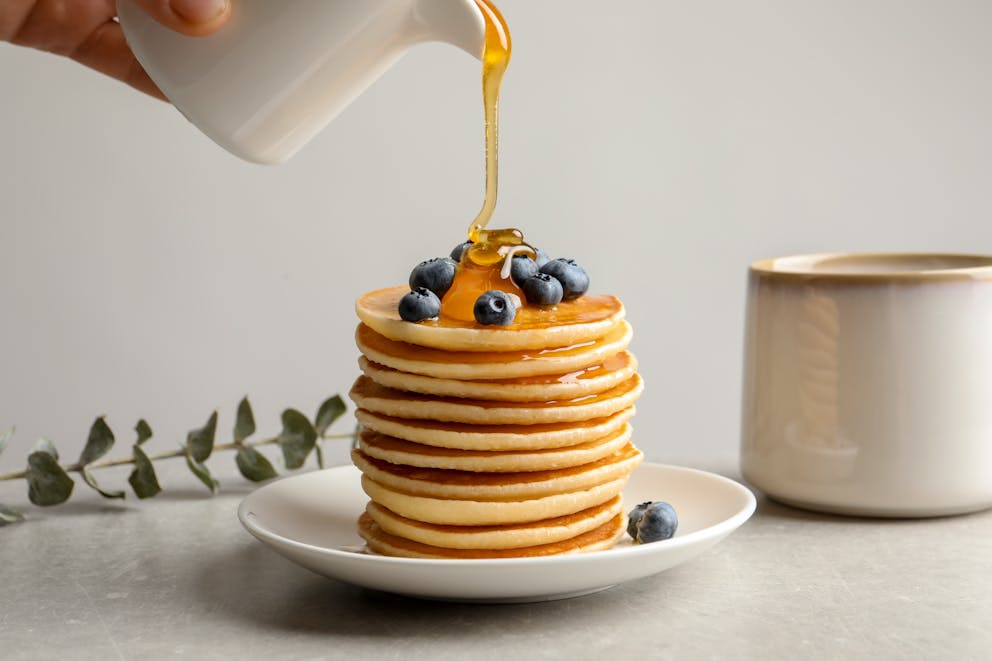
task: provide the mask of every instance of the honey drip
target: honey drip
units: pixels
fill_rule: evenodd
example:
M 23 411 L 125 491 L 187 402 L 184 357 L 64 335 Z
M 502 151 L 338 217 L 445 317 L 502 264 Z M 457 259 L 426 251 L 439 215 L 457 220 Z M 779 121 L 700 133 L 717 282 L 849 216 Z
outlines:
M 470 260 L 463 260 L 457 269 L 453 283 L 443 299 L 442 310 L 446 317 L 468 322 L 475 322 L 474 307 L 476 301 L 482 293 L 492 290 L 504 291 L 517 296 L 518 300 L 522 302 L 525 298 L 523 292 L 509 279 L 500 278 L 500 269 L 493 266 L 480 266 Z
M 512 47 L 509 30 L 503 17 L 490 0 L 475 0 L 484 17 L 486 34 L 483 61 L 482 82 L 485 117 L 486 163 L 486 186 L 484 203 L 480 212 L 470 226 L 468 233 L 469 239 L 475 243 L 487 243 L 487 237 L 484 233 L 496 208 L 498 181 L 498 107 L 500 90 L 503 78 L 509 63 Z
M 488 290 L 500 290 L 516 295 L 518 299 L 518 308 L 523 306 L 523 292 L 507 277 L 501 276 L 501 263 L 511 255 L 514 248 L 524 247 L 524 252 L 536 257 L 536 251 L 525 243 L 523 233 L 517 229 L 487 229 L 497 204 L 498 178 L 498 128 L 499 100 L 501 85 L 510 60 L 512 45 L 508 26 L 500 13 L 490 0 L 475 0 L 484 18 L 486 35 L 483 55 L 482 82 L 485 117 L 485 145 L 486 173 L 485 196 L 482 208 L 468 229 L 468 237 L 472 244 L 465 252 L 456 273 L 453 285 L 442 301 L 442 315 L 450 319 L 469 322 L 474 322 L 474 305 L 479 296 Z

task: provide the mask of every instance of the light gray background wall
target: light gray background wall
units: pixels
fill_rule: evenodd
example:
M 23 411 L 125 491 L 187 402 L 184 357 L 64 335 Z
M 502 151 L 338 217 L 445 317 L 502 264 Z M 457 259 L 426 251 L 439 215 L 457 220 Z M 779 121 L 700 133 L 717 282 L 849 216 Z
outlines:
M 515 40 L 514 60 L 504 89 L 501 200 L 495 223 L 523 227 L 530 239 L 556 255 L 577 257 L 588 266 L 595 290 L 621 295 L 628 307 L 647 389 L 637 417 L 637 440 L 651 460 L 696 463 L 734 457 L 737 449 L 744 282 L 749 261 L 794 252 L 845 250 L 992 251 L 992 4 L 981 0 L 777 0 L 688 2 L 656 1 L 501 0 Z M 75 457 L 95 416 L 103 413 L 124 441 L 142 415 L 157 429 L 159 450 L 171 447 L 218 406 L 225 435 L 240 396 L 251 395 L 262 432 L 278 432 L 278 411 L 290 404 L 310 413 L 326 395 L 347 390 L 356 373 L 352 300 L 364 290 L 403 282 L 415 262 L 450 250 L 481 203 L 483 174 L 478 64 L 454 49 L 434 44 L 415 50 L 288 164 L 270 169 L 239 162 L 202 137 L 175 110 L 56 56 L 0 45 L 0 427 L 19 425 L 0 469 L 18 469 L 35 438 L 43 434 Z

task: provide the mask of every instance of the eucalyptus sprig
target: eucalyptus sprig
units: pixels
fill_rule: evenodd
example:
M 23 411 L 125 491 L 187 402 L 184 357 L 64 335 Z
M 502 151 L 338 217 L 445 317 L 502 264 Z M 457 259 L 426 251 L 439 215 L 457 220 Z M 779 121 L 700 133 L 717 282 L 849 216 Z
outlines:
M 145 445 L 153 435 L 150 425 L 142 418 L 135 427 L 136 438 L 129 457 L 102 459 L 115 444 L 115 435 L 102 415 L 93 422 L 84 448 L 77 462 L 65 465 L 59 463 L 59 454 L 54 444 L 46 439 L 39 439 L 30 452 L 25 470 L 0 475 L 0 481 L 27 479 L 29 501 L 37 506 L 59 505 L 70 498 L 76 483 L 68 473 L 79 473 L 84 483 L 108 499 L 123 499 L 127 496 L 123 490 L 108 490 L 99 485 L 93 473 L 96 469 L 124 465 L 134 466 L 127 480 L 138 499 L 154 498 L 161 490 L 154 467 L 154 461 L 183 457 L 191 472 L 214 494 L 220 487 L 204 462 L 216 451 L 236 450 L 235 462 L 242 475 L 250 481 L 261 482 L 276 477 L 278 472 L 268 458 L 257 449 L 262 446 L 278 445 L 281 449 L 286 469 L 301 468 L 310 454 L 315 452 L 319 468 L 324 468 L 324 458 L 320 443 L 323 439 L 354 438 L 354 433 L 328 434 L 327 429 L 345 413 L 346 405 L 340 396 L 334 395 L 322 403 L 312 421 L 296 409 L 285 409 L 281 415 L 282 432 L 276 437 L 253 441 L 247 439 L 257 431 L 254 416 L 248 397 L 242 399 L 237 409 L 232 442 L 215 444 L 218 414 L 214 410 L 204 426 L 190 431 L 180 449 L 152 454 L 145 452 Z M 25 520 L 23 513 L 0 503 L 0 526 Z M 14 433 L 12 429 L 0 434 L 0 454 Z

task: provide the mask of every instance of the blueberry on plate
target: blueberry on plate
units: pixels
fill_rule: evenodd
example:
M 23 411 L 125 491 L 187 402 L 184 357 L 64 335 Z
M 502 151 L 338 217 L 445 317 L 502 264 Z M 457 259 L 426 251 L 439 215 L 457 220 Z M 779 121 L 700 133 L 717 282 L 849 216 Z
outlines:
M 522 283 L 539 272 L 539 267 L 536 261 L 527 255 L 521 254 L 516 254 L 512 257 L 510 274 L 512 280 L 518 286 L 522 286 Z
M 459 244 L 453 248 L 450 254 L 450 258 L 456 262 L 460 262 L 465 251 L 466 250 L 473 245 L 473 241 L 466 241 L 463 243 Z
M 678 524 L 677 516 L 674 509 L 669 503 L 648 501 L 637 505 L 628 515 L 627 533 L 638 543 L 649 543 L 669 539 L 675 534 Z
M 411 273 L 409 280 L 410 289 L 426 288 L 436 294 L 441 299 L 451 286 L 453 282 L 457 263 L 452 258 L 434 258 L 422 262 L 415 267 Z
M 481 295 L 477 300 L 474 306 L 474 315 L 478 323 L 485 325 L 496 325 L 505 326 L 511 324 L 516 315 L 516 306 L 508 294 L 498 290 L 490 290 Z
M 441 305 L 439 297 L 429 289 L 420 287 L 404 295 L 399 302 L 398 309 L 401 319 L 410 322 L 417 322 L 438 317 L 440 313 Z
M 553 277 L 545 273 L 538 273 L 533 276 L 523 281 L 521 287 L 528 303 L 540 306 L 550 306 L 559 304 L 563 297 L 563 289 L 561 283 Z
M 568 301 L 573 300 L 583 295 L 589 289 L 589 278 L 585 270 L 573 259 L 558 258 L 550 261 L 541 267 L 540 271 L 553 277 L 561 283 L 563 290 L 563 300 Z

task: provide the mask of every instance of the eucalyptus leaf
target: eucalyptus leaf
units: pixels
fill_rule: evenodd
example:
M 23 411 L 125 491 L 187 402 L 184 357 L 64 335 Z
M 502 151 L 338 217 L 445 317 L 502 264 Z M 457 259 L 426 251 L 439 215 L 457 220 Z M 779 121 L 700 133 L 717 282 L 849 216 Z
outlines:
M 215 410 L 211 415 L 204 427 L 190 431 L 187 436 L 187 452 L 196 463 L 201 463 L 211 456 L 213 448 L 217 422 L 217 413 Z
M 315 420 L 315 427 L 318 435 L 323 436 L 328 428 L 342 415 L 346 412 L 347 408 L 343 400 L 339 395 L 335 395 L 322 403 L 318 410 Z
M 31 453 L 40 452 L 51 455 L 56 461 L 59 459 L 59 454 L 55 446 L 50 440 L 43 438 L 39 438 L 31 449 Z
M 315 453 L 319 469 L 325 468 L 325 460 L 323 451 L 319 440 L 318 440 L 315 446 Z
M 98 484 L 90 469 L 84 465 L 81 469 L 81 474 L 83 479 L 86 484 L 98 492 L 102 496 L 109 499 L 125 499 L 125 491 L 107 491 L 101 488 Z
M 219 487 L 219 482 L 212 477 L 208 468 L 200 462 L 196 461 L 192 454 L 191 450 L 187 449 L 186 460 L 187 465 L 191 471 L 203 484 L 209 488 L 212 493 L 216 493 Z
M 4 432 L 0 434 L 0 455 L 4 451 L 9 441 L 13 436 L 16 428 L 12 427 Z
M 244 397 L 238 405 L 234 430 L 234 440 L 239 443 L 256 432 L 256 425 L 253 414 L 252 408 L 247 397 Z
M 260 482 L 277 477 L 277 472 L 267 458 L 254 448 L 247 446 L 240 446 L 236 456 L 236 463 L 239 470 L 243 476 L 249 480 L 256 482 Z
M 158 482 L 154 467 L 151 461 L 140 445 L 136 444 L 133 446 L 134 468 L 129 476 L 128 481 L 137 497 L 143 499 L 154 497 L 162 490 Z
M 287 469 L 296 469 L 302 466 L 310 452 L 315 448 L 317 433 L 310 421 L 300 412 L 294 409 L 287 409 L 281 414 L 283 427 L 279 440 Z
M 114 444 L 115 439 L 112 431 L 107 424 L 104 417 L 98 417 L 92 424 L 86 444 L 80 456 L 78 463 L 82 466 L 87 465 L 98 459 L 104 455 L 111 449 Z
M 24 515 L 20 512 L 4 505 L 0 504 L 0 526 L 16 523 L 24 521 Z
M 136 425 L 135 429 L 137 436 L 136 444 L 139 445 L 143 444 L 153 436 L 153 432 L 149 424 L 146 420 L 140 419 Z
M 40 506 L 48 506 L 60 504 L 66 501 L 71 495 L 74 485 L 73 481 L 58 463 L 57 458 L 47 451 L 43 450 L 36 450 L 29 455 L 27 476 L 29 491 L 29 500 L 34 504 Z

